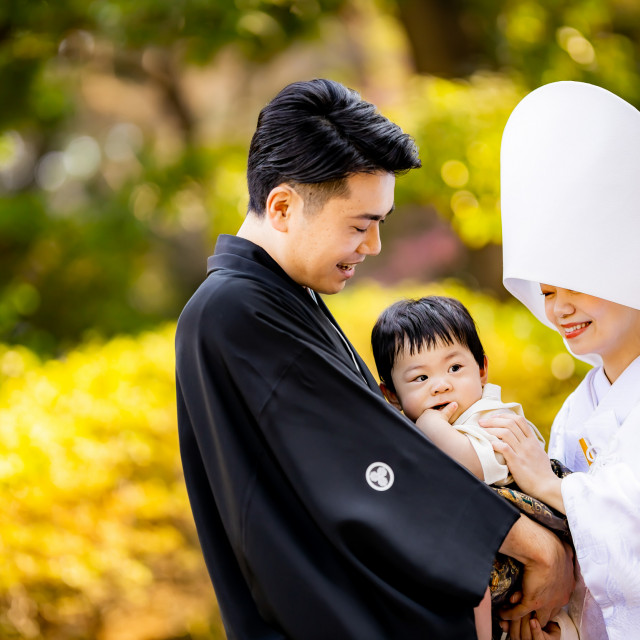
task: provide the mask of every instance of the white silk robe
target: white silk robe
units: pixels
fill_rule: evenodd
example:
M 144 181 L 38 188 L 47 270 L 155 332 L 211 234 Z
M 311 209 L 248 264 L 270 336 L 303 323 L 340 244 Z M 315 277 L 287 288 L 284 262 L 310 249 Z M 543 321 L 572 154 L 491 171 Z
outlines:
M 562 481 L 562 494 L 579 564 L 578 583 L 569 605 L 569 612 L 580 633 L 580 640 L 627 640 L 638 636 L 640 628 L 640 358 L 636 358 L 611 386 L 600 367 L 592 370 L 564 404 L 553 424 L 549 448 L 550 457 L 559 459 L 576 472 Z

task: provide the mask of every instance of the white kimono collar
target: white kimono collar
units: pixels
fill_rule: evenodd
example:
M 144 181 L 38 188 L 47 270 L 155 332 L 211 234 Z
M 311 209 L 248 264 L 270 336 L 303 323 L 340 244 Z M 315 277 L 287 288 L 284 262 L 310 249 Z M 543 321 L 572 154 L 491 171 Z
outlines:
M 609 383 L 602 369 L 597 370 L 591 381 L 590 390 L 596 399 L 595 413 L 601 413 L 611 410 L 614 414 L 618 425 L 623 423 L 633 408 L 640 403 L 640 386 L 638 382 L 640 378 L 640 356 L 630 363 L 613 384 Z

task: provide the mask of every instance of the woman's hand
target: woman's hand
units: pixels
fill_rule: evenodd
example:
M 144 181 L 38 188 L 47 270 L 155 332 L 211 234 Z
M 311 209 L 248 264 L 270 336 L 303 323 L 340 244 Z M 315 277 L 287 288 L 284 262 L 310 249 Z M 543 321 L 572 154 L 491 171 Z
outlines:
M 560 488 L 561 480 L 553 473 L 548 456 L 541 445 L 536 435 L 523 417 L 505 413 L 481 419 L 478 423 L 500 441 L 492 443 L 494 450 L 502 454 L 505 459 L 510 472 L 521 490 L 526 493 L 544 502 L 559 511 L 565 513 L 564 505 Z
M 532 616 L 532 614 L 528 614 L 521 618 L 511 622 L 509 626 L 509 634 L 510 640 L 561 640 L 561 631 L 559 626 L 555 622 L 550 622 L 542 629 L 539 620 Z
M 539 621 L 535 618 L 530 620 L 531 636 L 532 640 L 561 640 L 561 629 L 555 622 L 549 622 L 543 629 L 541 626 Z

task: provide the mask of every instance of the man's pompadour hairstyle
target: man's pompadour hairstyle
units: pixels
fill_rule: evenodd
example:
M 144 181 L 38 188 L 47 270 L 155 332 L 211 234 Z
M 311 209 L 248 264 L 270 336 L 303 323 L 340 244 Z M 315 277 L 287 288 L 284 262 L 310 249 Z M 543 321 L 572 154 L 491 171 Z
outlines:
M 344 183 L 351 174 L 383 172 L 399 174 L 421 166 L 415 141 L 395 124 L 379 113 L 374 105 L 363 100 L 357 92 L 326 78 L 289 84 L 261 110 L 250 146 L 247 175 L 249 191 L 249 210 L 259 215 L 264 213 L 268 195 L 273 188 L 282 183 L 293 185 L 317 185 L 322 199 L 323 184 L 327 186 L 326 197 L 345 194 L 346 190 Z

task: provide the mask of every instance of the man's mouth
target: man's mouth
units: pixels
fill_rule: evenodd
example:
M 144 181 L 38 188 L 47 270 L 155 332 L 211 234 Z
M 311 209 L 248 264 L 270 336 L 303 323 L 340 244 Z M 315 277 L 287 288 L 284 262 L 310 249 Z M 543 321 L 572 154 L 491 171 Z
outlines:
M 355 268 L 358 263 L 340 263 L 336 266 L 338 266 L 338 268 L 344 271 L 348 271 Z

